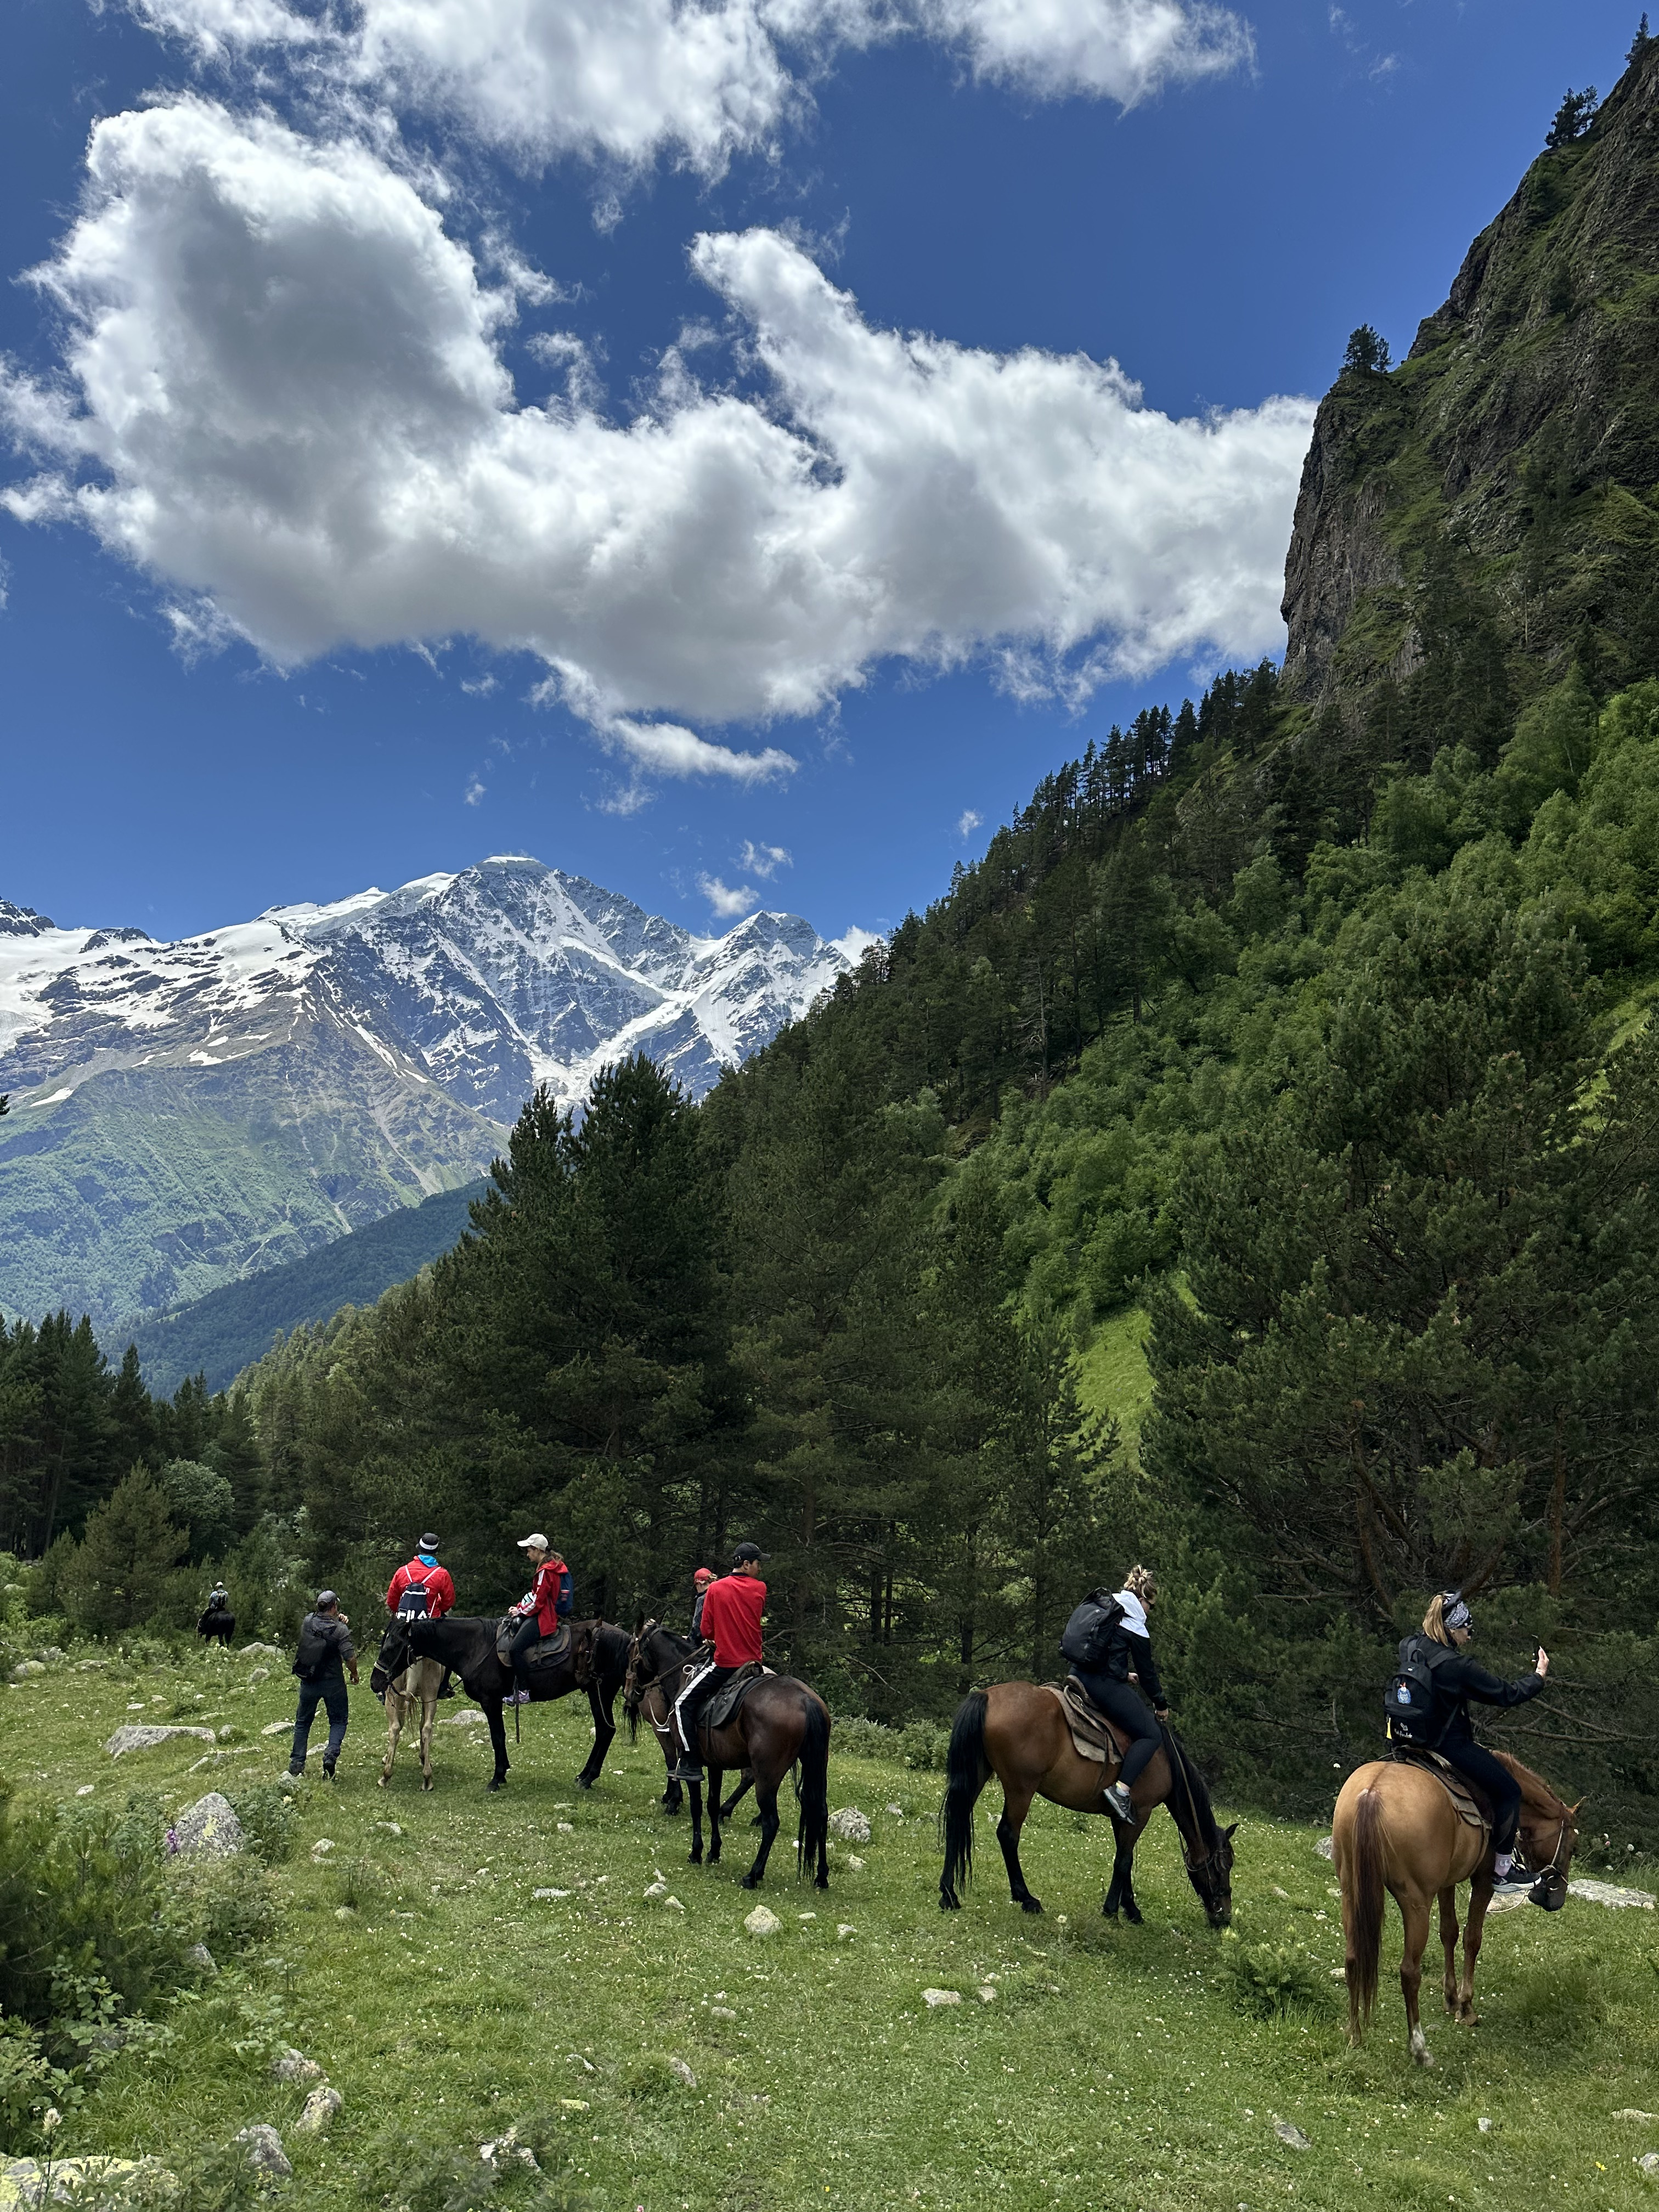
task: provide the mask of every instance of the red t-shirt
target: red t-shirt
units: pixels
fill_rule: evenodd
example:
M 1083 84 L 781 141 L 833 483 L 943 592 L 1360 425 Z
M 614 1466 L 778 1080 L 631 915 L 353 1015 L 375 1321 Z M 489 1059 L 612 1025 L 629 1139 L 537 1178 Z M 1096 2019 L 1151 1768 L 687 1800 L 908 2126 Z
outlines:
M 762 1622 L 767 1595 L 767 1584 L 757 1577 L 733 1574 L 720 1578 L 710 1585 L 702 1604 L 702 1634 L 714 1644 L 714 1663 L 721 1668 L 735 1667 L 763 1659 Z

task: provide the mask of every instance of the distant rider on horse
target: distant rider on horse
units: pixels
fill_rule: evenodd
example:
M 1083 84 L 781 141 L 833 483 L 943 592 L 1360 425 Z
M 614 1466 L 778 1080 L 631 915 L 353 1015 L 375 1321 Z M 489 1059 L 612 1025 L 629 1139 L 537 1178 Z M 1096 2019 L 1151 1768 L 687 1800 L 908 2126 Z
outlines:
M 1406 1674 L 1414 1656 L 1430 1669 L 1436 1704 L 1427 1743 L 1486 1796 L 1494 1811 L 1494 1895 L 1529 1892 L 1532 1879 L 1513 1875 L 1513 1856 L 1522 1792 L 1509 1769 L 1475 1741 L 1469 1711 L 1470 1700 L 1504 1710 L 1528 1702 L 1541 1691 L 1549 1667 L 1548 1653 L 1538 1647 L 1534 1670 L 1512 1682 L 1501 1681 L 1463 1654 L 1473 1636 L 1473 1615 L 1459 1590 L 1436 1594 L 1430 1603 L 1419 1634 L 1404 1639 L 1400 1649 L 1400 1669 Z
M 1153 1571 L 1138 1564 L 1130 1568 L 1118 1592 L 1095 1591 L 1076 1609 L 1062 1638 L 1060 1650 L 1091 1701 L 1129 1738 L 1117 1779 L 1103 1795 L 1108 1808 L 1121 1820 L 1133 1825 L 1136 1817 L 1131 1797 L 1133 1787 L 1163 1744 L 1159 1723 L 1168 1718 L 1168 1707 L 1151 1644 L 1148 1611 L 1158 1595 Z
M 700 1631 L 706 1644 L 713 1644 L 713 1663 L 693 1668 L 676 1702 L 674 1716 L 680 1753 L 672 1777 L 678 1781 L 701 1784 L 704 1777 L 697 1747 L 697 1715 L 710 1698 L 740 1667 L 763 1660 L 762 1623 L 768 1589 L 758 1571 L 763 1554 L 752 1541 L 738 1545 L 730 1575 L 711 1582 L 701 1601 Z
M 520 1621 L 508 1648 L 517 1686 L 514 1701 L 521 1705 L 531 1702 L 528 1673 L 528 1654 L 542 1639 L 553 1637 L 572 1609 L 573 1582 L 569 1567 L 551 1548 L 546 1534 L 537 1532 L 517 1542 L 536 1572 L 532 1591 L 508 1612 Z

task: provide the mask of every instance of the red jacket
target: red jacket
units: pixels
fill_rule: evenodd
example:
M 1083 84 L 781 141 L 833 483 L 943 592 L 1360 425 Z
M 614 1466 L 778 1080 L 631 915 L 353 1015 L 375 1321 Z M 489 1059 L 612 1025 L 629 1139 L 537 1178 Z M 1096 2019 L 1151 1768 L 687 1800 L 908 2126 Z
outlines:
M 763 1659 L 762 1620 L 767 1597 L 767 1586 L 760 1577 L 733 1573 L 711 1583 L 704 1598 L 701 1626 L 703 1638 L 714 1643 L 714 1663 L 721 1668 L 735 1667 Z
M 537 1571 L 535 1582 L 528 1598 L 513 1610 L 523 1616 L 533 1611 L 543 1638 L 556 1634 L 560 1620 L 570 1611 L 572 1601 L 572 1579 L 569 1569 L 559 1556 L 550 1553 Z
M 395 1613 L 404 1590 L 411 1584 L 424 1586 L 428 1595 L 428 1617 L 439 1619 L 453 1607 L 457 1596 L 452 1577 L 441 1565 L 428 1568 L 418 1556 L 399 1568 L 394 1575 L 386 1592 L 386 1602 L 388 1612 Z

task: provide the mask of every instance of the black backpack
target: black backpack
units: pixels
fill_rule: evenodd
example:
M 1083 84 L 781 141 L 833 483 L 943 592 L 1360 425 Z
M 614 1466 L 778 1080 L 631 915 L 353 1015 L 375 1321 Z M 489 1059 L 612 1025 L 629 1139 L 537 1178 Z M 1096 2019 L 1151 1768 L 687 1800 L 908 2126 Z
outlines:
M 403 1620 L 428 1618 L 429 1613 L 428 1596 L 426 1583 L 411 1582 L 405 1586 L 399 1596 L 396 1617 Z
M 1060 1641 L 1060 1654 L 1075 1667 L 1094 1672 L 1105 1663 L 1115 1636 L 1124 1618 L 1124 1609 L 1115 1594 L 1103 1588 L 1091 1592 L 1074 1609 Z
M 1388 1739 L 1420 1749 L 1436 1747 L 1443 1730 L 1445 1717 L 1435 1674 L 1439 1661 L 1447 1656 L 1443 1647 L 1420 1633 L 1404 1638 L 1399 1648 L 1397 1672 L 1389 1679 L 1382 1696 Z
M 303 1681 L 319 1681 L 337 1664 L 339 1657 L 337 1638 L 331 1632 L 332 1627 L 311 1613 L 303 1621 L 292 1672 Z

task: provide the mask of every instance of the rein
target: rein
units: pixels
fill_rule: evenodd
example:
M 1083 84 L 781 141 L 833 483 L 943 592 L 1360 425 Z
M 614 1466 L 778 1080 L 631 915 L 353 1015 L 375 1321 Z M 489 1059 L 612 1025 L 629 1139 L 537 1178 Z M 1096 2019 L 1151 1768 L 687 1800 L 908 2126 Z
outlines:
M 1185 1795 L 1194 1837 L 1202 1839 L 1202 1826 L 1199 1817 L 1184 1758 L 1176 1745 L 1171 1730 L 1165 1723 L 1162 1729 L 1171 1761 L 1180 1777 Z M 1187 1850 L 1183 1837 L 1183 1856 L 1189 1871 L 1208 1874 L 1218 1850 L 1218 1844 L 1211 1845 L 1196 1862 Z

